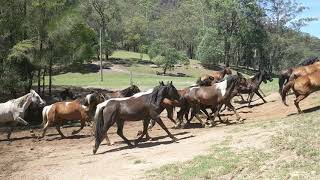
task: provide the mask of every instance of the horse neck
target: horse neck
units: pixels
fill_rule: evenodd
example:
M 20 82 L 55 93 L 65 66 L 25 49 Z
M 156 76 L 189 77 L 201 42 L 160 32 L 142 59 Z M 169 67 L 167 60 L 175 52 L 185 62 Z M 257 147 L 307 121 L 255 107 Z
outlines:
M 31 103 L 31 99 L 27 97 L 31 96 L 30 95 L 30 93 L 27 94 L 21 97 L 14 100 L 17 106 L 19 107 L 19 104 L 23 103 L 22 107 L 20 108 L 24 111 L 23 112 L 28 108 Z
M 262 80 L 263 74 L 261 73 L 258 75 L 260 76 L 256 76 L 253 78 L 253 82 L 257 84 L 259 87 L 262 82 Z

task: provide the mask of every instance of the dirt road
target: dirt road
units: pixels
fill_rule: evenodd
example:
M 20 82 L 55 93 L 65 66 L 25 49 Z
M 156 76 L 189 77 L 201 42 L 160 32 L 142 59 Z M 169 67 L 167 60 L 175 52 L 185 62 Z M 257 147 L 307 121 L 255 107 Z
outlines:
M 61 130 L 71 138 L 61 139 L 54 128 L 49 129 L 47 138 L 41 141 L 31 138 L 28 131 L 22 131 L 13 133 L 12 137 L 14 140 L 9 146 L 5 140 L 5 135 L 1 133 L 0 140 L 0 179 L 140 179 L 146 178 L 144 173 L 148 170 L 159 167 L 162 165 L 179 161 L 185 161 L 192 158 L 197 155 L 207 153 L 208 148 L 216 143 L 220 143 L 227 136 L 245 137 L 249 134 L 266 137 L 273 135 L 267 130 L 262 131 L 257 127 L 244 132 L 238 133 L 232 130 L 238 127 L 247 126 L 251 123 L 272 119 L 282 118 L 297 112 L 292 102 L 293 98 L 292 96 L 287 99 L 291 107 L 284 106 L 281 102 L 278 94 L 274 93 L 266 98 L 268 104 L 262 104 L 261 100 L 255 101 L 253 108 L 243 107 L 246 105 L 237 105 L 238 111 L 242 117 L 246 119 L 245 124 L 235 124 L 227 126 L 223 124 L 213 128 L 201 128 L 197 127 L 179 130 L 169 129 L 179 140 L 178 144 L 173 142 L 159 126 L 155 126 L 150 135 L 155 138 L 153 141 L 144 142 L 140 144 L 135 148 L 128 148 L 116 133 L 116 126 L 109 131 L 109 139 L 115 143 L 113 146 L 101 145 L 97 155 L 92 155 L 92 146 L 91 127 L 86 127 L 78 136 L 71 136 L 71 132 L 78 127 L 66 127 Z M 138 130 L 142 130 L 142 122 L 130 122 L 125 124 L 124 134 L 131 139 L 135 139 Z M 263 137 L 258 141 L 252 141 L 253 135 L 235 146 L 254 146 L 263 148 Z M 314 98 L 318 94 L 314 94 L 300 104 L 303 109 L 307 109 L 316 106 Z M 229 118 L 229 120 L 235 120 L 233 113 L 227 112 L 223 118 Z M 174 125 L 169 121 L 165 119 L 165 113 L 163 118 L 168 128 Z M 36 133 L 40 133 L 39 129 Z

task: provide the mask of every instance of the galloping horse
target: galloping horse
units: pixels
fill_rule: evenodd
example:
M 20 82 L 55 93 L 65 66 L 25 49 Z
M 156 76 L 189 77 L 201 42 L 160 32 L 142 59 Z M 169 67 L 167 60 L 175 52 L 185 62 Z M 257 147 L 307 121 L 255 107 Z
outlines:
M 198 79 L 197 83 L 199 86 L 202 81 L 202 83 L 205 82 L 207 84 L 211 83 L 213 80 L 213 82 L 217 82 L 223 79 L 225 75 L 231 75 L 232 73 L 231 69 L 227 67 L 226 68 L 220 71 L 214 71 L 209 74 L 206 74 L 202 76 Z
M 272 82 L 273 80 L 271 76 L 267 73 L 265 71 L 261 71 L 252 77 L 253 78 L 246 79 L 245 84 L 242 83 L 237 90 L 236 94 L 237 93 L 244 94 L 248 94 L 248 106 L 250 107 L 251 102 L 254 95 L 255 94 L 259 96 L 263 101 L 265 104 L 266 102 L 266 101 L 260 93 L 259 90 L 260 86 L 262 82 L 267 83 L 267 81 L 268 81 Z
M 295 77 L 303 76 L 314 72 L 320 70 L 320 62 L 318 61 L 317 61 L 313 64 L 305 66 L 301 66 L 293 68 L 289 68 L 288 70 L 282 71 L 280 75 L 279 76 L 279 92 L 281 96 L 283 86 Z
M 294 103 L 298 111 L 298 113 L 302 113 L 302 112 L 299 106 L 299 102 L 306 98 L 307 97 L 312 93 L 320 90 L 320 70 L 317 71 L 310 74 L 304 75 L 305 76 L 294 77 L 294 79 L 288 82 L 284 87 L 282 91 L 282 100 L 285 105 L 288 106 L 286 102 L 286 96 L 288 91 L 292 88 L 293 91 L 296 97 L 296 100 L 295 98 Z
M 182 121 L 182 115 L 188 111 L 190 107 L 194 108 L 195 112 L 200 112 L 200 106 L 202 105 L 206 107 L 210 107 L 215 110 L 216 110 L 213 118 L 211 118 L 211 122 L 209 122 L 209 126 L 213 126 L 215 118 L 220 110 L 222 105 L 224 104 L 234 111 L 237 117 L 238 122 L 241 118 L 231 103 L 231 97 L 233 90 L 237 87 L 241 80 L 240 76 L 235 75 L 231 75 L 223 81 L 219 83 L 213 84 L 212 86 L 208 86 L 194 87 L 189 89 L 185 94 L 183 98 L 185 102 L 178 114 L 179 124 L 177 125 L 181 125 Z M 196 118 L 201 122 L 202 120 L 195 114 Z
M 131 85 L 131 86 L 125 89 L 118 91 L 116 91 L 108 93 L 105 94 L 107 99 L 114 98 L 129 97 L 135 94 L 140 92 L 140 89 L 135 85 Z
M 19 98 L 8 101 L 4 103 L 0 103 L 0 123 L 9 124 L 11 125 L 8 130 L 7 139 L 10 140 L 10 137 L 13 130 L 13 127 L 17 125 L 19 123 L 26 125 L 30 124 L 23 119 L 25 114 L 26 109 L 27 109 L 32 102 L 36 104 L 38 104 L 42 106 L 45 105 L 45 101 L 41 99 L 41 98 L 34 90 L 30 90 L 30 93 L 27 94 Z M 32 133 L 32 131 L 29 132 Z
M 132 146 L 131 142 L 123 135 L 123 131 L 124 121 L 136 121 L 143 120 L 143 132 L 139 138 L 135 142 L 135 146 L 139 143 L 143 137 L 147 132 L 148 125 L 151 119 L 155 120 L 167 133 L 171 139 L 175 141 L 177 140 L 168 130 L 162 121 L 160 117 L 160 113 L 165 109 L 161 104 L 164 98 L 172 100 L 179 100 L 180 97 L 176 89 L 171 82 L 166 85 L 159 84 L 161 85 L 157 87 L 152 90 L 136 94 L 133 96 L 125 98 L 116 98 L 110 99 L 98 105 L 96 111 L 94 119 L 96 123 L 95 132 L 95 145 L 93 149 L 93 155 L 97 152 L 100 144 L 104 138 L 108 139 L 107 132 L 111 126 L 116 122 L 118 127 L 117 134 L 130 146 Z
M 80 120 L 81 122 L 81 126 L 79 130 L 75 131 L 72 132 L 73 135 L 78 133 L 84 128 L 86 120 L 87 122 L 91 121 L 90 114 L 90 113 L 95 111 L 95 107 L 101 102 L 104 100 L 101 94 L 97 93 L 93 93 L 86 96 L 87 97 L 83 100 L 77 100 L 79 99 L 69 102 L 58 102 L 44 108 L 42 113 L 43 117 L 43 120 L 42 125 L 44 126 L 42 136 L 39 138 L 43 138 L 45 135 L 46 131 L 49 126 L 55 125 L 56 128 L 58 132 L 61 136 L 63 138 L 65 138 L 64 134 L 61 132 L 60 127 L 63 123 L 64 121 L 71 120 Z

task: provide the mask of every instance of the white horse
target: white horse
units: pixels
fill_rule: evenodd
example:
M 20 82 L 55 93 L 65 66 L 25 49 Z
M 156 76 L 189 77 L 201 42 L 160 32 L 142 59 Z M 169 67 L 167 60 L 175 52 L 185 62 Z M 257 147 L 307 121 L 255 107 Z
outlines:
M 7 139 L 10 140 L 10 136 L 12 132 L 14 126 L 15 126 L 19 123 L 23 124 L 24 125 L 29 125 L 29 123 L 24 120 L 25 112 L 29 106 L 32 102 L 41 106 L 43 106 L 46 104 L 44 100 L 33 90 L 29 90 L 31 92 L 21 97 L 16 99 L 10 100 L 4 103 L 0 103 L 0 124 L 7 124 L 9 125 Z

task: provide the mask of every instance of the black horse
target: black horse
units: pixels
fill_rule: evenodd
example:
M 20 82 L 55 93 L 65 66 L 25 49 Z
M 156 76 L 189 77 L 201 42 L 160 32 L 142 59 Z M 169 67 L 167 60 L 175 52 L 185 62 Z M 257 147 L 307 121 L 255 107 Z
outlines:
M 239 88 L 233 93 L 236 94 L 248 94 L 248 106 L 251 107 L 252 97 L 253 99 L 254 94 L 258 95 L 264 102 L 265 103 L 267 102 L 259 92 L 260 86 L 262 82 L 267 83 L 268 81 L 272 82 L 273 80 L 270 74 L 264 71 L 260 71 L 251 78 L 247 79 L 246 79 L 245 83 L 240 84 Z
M 164 98 L 172 100 L 179 100 L 180 97 L 176 89 L 171 82 L 166 85 L 162 83 L 151 91 L 144 92 L 136 94 L 134 96 L 126 98 L 113 98 L 106 101 L 98 105 L 95 116 L 96 127 L 95 128 L 95 145 L 93 149 L 93 153 L 95 154 L 100 144 L 105 137 L 108 141 L 107 132 L 111 126 L 116 122 L 118 127 L 117 134 L 130 146 L 132 146 L 131 142 L 123 135 L 123 127 L 125 121 L 136 121 L 143 120 L 143 131 L 140 137 L 135 141 L 135 146 L 139 143 L 143 137 L 147 132 L 148 125 L 151 119 L 155 120 L 167 133 L 173 141 L 178 141 L 168 130 L 162 121 L 160 117 L 160 113 L 165 109 L 161 104 Z

